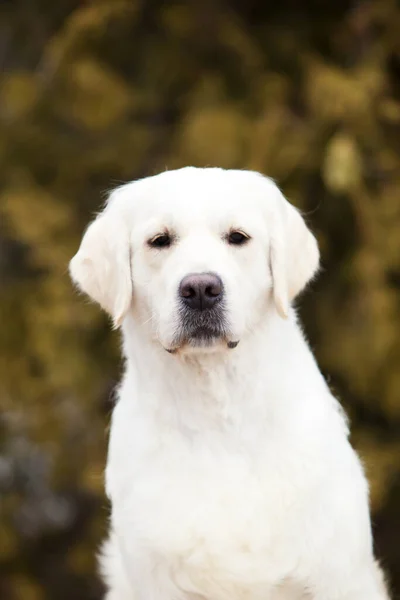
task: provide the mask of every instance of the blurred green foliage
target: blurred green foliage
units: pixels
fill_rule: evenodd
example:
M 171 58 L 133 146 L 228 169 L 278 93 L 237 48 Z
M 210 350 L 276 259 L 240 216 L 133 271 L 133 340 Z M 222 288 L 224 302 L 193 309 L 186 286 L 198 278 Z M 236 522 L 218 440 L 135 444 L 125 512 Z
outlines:
M 84 227 L 99 207 L 106 190 L 118 183 L 188 164 L 257 169 L 275 178 L 292 202 L 303 210 L 319 239 L 323 257 L 323 272 L 301 304 L 307 332 L 324 373 L 352 418 L 354 443 L 363 457 L 369 474 L 378 549 L 391 573 L 393 587 L 400 591 L 400 216 L 400 9 L 396 0 L 345 1 L 285 0 L 278 2 L 256 0 L 163 2 L 159 0 L 2 0 L 0 14 L 0 392 L 0 597 L 5 600 L 99 600 L 102 591 L 95 575 L 95 549 L 106 529 L 107 511 L 102 478 L 113 386 L 119 375 L 118 335 L 110 332 L 105 316 L 73 293 L 66 267 L 78 244 Z

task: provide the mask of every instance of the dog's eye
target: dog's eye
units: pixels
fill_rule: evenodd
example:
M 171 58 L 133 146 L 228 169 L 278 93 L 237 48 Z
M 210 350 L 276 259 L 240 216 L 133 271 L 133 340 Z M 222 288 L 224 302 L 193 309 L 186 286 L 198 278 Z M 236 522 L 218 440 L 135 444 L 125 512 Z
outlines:
M 148 245 L 154 248 L 167 248 L 171 245 L 172 241 L 172 240 L 171 236 L 167 233 L 162 233 L 164 234 L 158 234 L 148 241 Z
M 240 231 L 231 231 L 228 236 L 227 239 L 228 243 L 232 245 L 243 245 L 248 242 L 250 238 L 249 237 L 248 235 Z

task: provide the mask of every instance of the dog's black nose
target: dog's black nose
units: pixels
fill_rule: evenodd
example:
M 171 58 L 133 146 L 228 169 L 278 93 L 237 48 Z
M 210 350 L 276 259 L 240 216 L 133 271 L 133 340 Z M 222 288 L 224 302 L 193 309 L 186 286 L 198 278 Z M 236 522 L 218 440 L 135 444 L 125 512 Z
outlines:
M 185 305 L 192 309 L 203 310 L 212 308 L 216 303 L 222 299 L 223 291 L 223 285 L 221 280 L 217 275 L 209 273 L 203 274 L 192 274 L 188 275 L 181 281 L 179 289 L 179 294 Z

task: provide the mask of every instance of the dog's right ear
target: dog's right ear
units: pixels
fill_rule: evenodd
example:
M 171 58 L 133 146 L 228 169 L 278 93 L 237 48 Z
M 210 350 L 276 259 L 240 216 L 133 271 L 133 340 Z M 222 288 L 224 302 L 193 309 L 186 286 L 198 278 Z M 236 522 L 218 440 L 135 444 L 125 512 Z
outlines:
M 71 277 L 80 290 L 86 293 L 89 297 L 97 302 L 111 315 L 115 327 L 119 326 L 130 307 L 132 296 L 132 284 L 130 262 L 130 244 L 126 224 L 120 214 L 108 206 L 89 226 L 85 233 L 78 251 L 71 261 L 69 268 Z

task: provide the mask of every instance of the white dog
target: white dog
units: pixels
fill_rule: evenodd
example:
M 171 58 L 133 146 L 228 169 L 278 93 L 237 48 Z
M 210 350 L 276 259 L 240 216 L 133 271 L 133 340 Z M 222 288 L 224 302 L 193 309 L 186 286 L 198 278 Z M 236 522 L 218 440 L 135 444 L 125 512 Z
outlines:
M 102 567 L 110 600 L 382 600 L 388 599 L 382 574 L 373 557 L 367 483 L 360 463 L 349 443 L 346 420 L 338 403 L 332 396 L 303 337 L 291 302 L 317 271 L 319 259 L 317 243 L 298 213 L 285 199 L 272 181 L 252 171 L 186 168 L 125 185 L 113 192 L 106 208 L 89 227 L 70 266 L 73 281 L 112 316 L 115 326 L 122 326 L 126 368 L 112 420 L 105 488 L 112 503 L 111 534 L 103 552 Z

